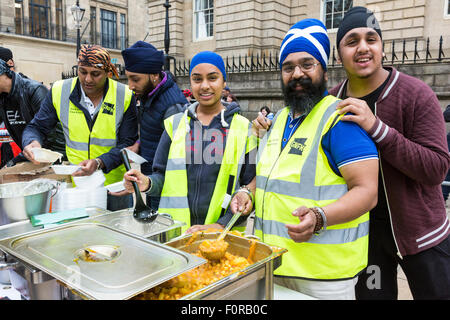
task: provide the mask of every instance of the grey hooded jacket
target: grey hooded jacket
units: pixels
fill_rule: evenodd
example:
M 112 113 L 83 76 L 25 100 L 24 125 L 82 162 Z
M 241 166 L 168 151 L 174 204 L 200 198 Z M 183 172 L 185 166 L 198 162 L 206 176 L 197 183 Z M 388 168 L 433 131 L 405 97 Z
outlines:
M 191 225 L 200 224 L 204 224 L 220 168 L 220 163 L 205 161 L 205 154 L 215 158 L 215 151 L 223 154 L 226 144 L 226 133 L 229 128 L 234 114 L 240 112 L 240 107 L 236 102 L 229 103 L 224 103 L 226 110 L 214 117 L 209 126 L 203 126 L 197 118 L 195 111 L 198 105 L 198 102 L 188 106 L 188 114 L 191 119 L 189 124 L 190 128 L 191 150 L 190 155 L 187 153 L 190 159 L 186 159 L 186 167 L 188 182 L 188 199 L 191 215 Z M 164 182 L 164 175 L 171 143 L 171 139 L 165 130 L 157 149 L 153 164 L 153 172 L 151 176 L 151 188 L 147 191 L 150 196 L 160 196 Z M 246 155 L 245 163 L 243 164 L 240 176 L 240 185 L 247 185 L 256 176 L 256 167 L 255 163 L 256 149 Z M 221 133 L 223 138 L 223 150 L 219 150 L 207 147 L 215 140 L 218 133 Z M 216 222 L 224 226 L 231 219 L 232 214 L 228 208 L 226 213 Z M 246 218 L 241 218 L 237 221 L 237 225 Z

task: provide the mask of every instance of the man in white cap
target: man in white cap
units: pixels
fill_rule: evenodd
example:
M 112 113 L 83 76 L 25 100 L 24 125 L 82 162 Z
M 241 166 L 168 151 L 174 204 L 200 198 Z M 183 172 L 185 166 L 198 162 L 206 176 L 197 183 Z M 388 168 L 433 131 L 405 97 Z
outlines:
M 377 204 L 378 155 L 374 144 L 365 132 L 357 124 L 339 121 L 341 117 L 336 110 L 338 99 L 327 94 L 326 87 L 329 44 L 326 28 L 318 19 L 305 19 L 295 24 L 286 35 L 280 48 L 280 64 L 283 91 L 287 107 L 278 112 L 269 131 L 261 142 L 257 166 L 255 234 L 265 242 L 288 249 L 279 268 L 275 272 L 275 282 L 289 288 L 320 299 L 355 299 L 354 287 L 358 274 L 365 268 L 367 261 L 369 210 Z

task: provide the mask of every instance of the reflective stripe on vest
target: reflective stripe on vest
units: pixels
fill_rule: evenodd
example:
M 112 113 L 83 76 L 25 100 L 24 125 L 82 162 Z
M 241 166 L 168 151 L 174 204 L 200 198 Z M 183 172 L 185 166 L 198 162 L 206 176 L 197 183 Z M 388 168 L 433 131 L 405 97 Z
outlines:
M 367 253 L 369 222 L 367 213 L 350 222 L 332 226 L 320 235 L 313 235 L 309 241 L 301 243 L 295 243 L 288 234 L 285 224 L 298 224 L 299 220 L 291 214 L 298 207 L 324 206 L 335 201 L 344 195 L 348 190 L 344 179 L 336 175 L 329 165 L 321 144 L 322 138 L 336 122 L 339 117 L 336 111 L 337 99 L 329 96 L 318 103 L 299 127 L 281 152 L 281 141 L 289 111 L 285 108 L 279 112 L 265 141 L 260 145 L 263 149 L 259 155 L 257 171 L 255 234 L 259 236 L 266 242 L 289 250 L 283 257 L 282 265 L 274 273 L 278 275 L 315 279 L 339 279 L 352 278 L 367 265 Z
M 70 101 L 70 96 L 76 85 L 78 78 L 74 78 L 56 82 L 52 89 L 53 104 L 63 128 L 66 144 L 66 150 L 68 159 L 72 164 L 77 164 L 86 159 L 93 159 L 103 154 L 108 152 L 117 145 L 117 133 L 122 122 L 124 113 L 128 109 L 132 97 L 132 93 L 125 85 L 108 78 L 108 91 L 105 96 L 103 102 L 91 131 L 88 126 L 83 111 L 81 110 Z M 106 179 L 105 185 L 120 181 L 122 180 L 125 169 L 123 164 L 104 175 Z
M 166 119 L 164 123 L 166 131 L 172 140 L 165 175 L 165 179 L 158 211 L 172 215 L 173 219 L 187 223 L 182 231 L 186 230 L 191 224 L 188 197 L 186 165 L 186 139 L 189 139 L 190 121 L 186 110 L 184 113 L 180 113 Z M 240 115 L 235 114 L 231 123 L 230 129 L 228 130 L 226 143 L 221 165 L 208 211 L 204 224 L 208 224 L 215 223 L 220 216 L 225 197 L 230 176 L 234 176 L 233 185 L 233 192 L 239 184 L 239 177 L 245 158 L 245 154 L 256 147 L 256 141 L 251 134 L 249 121 Z

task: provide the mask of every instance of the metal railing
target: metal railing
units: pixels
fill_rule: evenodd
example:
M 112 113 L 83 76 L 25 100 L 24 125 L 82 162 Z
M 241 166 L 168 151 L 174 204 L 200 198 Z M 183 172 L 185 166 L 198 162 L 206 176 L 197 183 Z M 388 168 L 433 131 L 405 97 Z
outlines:
M 444 44 L 443 37 L 440 36 L 437 49 L 431 50 L 430 38 L 425 39 L 421 38 L 411 39 L 389 40 L 383 41 L 383 47 L 386 54 L 383 60 L 384 64 L 429 63 L 450 62 L 450 57 L 446 57 L 444 50 Z M 279 70 L 279 61 L 278 52 L 272 53 L 271 51 L 268 55 L 264 53 L 261 54 L 241 55 L 229 57 L 224 57 L 224 60 L 227 73 L 244 73 L 249 72 L 272 71 Z M 189 75 L 190 60 L 175 60 L 172 65 L 171 68 L 176 76 L 185 76 Z M 329 63 L 332 67 L 341 65 L 338 62 L 336 48 L 332 47 Z M 445 49 L 450 51 L 450 48 Z
M 78 76 L 78 67 L 77 65 L 73 65 L 71 70 L 64 72 L 62 72 L 61 77 L 63 79 L 67 79 L 72 78 Z M 123 65 L 119 64 L 115 64 L 116 67 L 118 72 L 119 76 L 121 76 L 125 75 L 125 69 Z

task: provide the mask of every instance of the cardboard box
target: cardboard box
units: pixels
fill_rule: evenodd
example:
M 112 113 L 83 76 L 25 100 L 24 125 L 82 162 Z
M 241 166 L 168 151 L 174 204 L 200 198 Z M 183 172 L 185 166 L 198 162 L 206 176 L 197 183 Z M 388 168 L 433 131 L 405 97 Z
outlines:
M 31 162 L 22 162 L 12 167 L 5 167 L 0 170 L 0 184 L 8 183 L 34 180 L 39 178 L 50 179 L 62 182 L 66 182 L 71 183 L 71 175 L 60 175 L 56 174 L 51 167 L 51 164 L 42 164 L 36 165 Z

